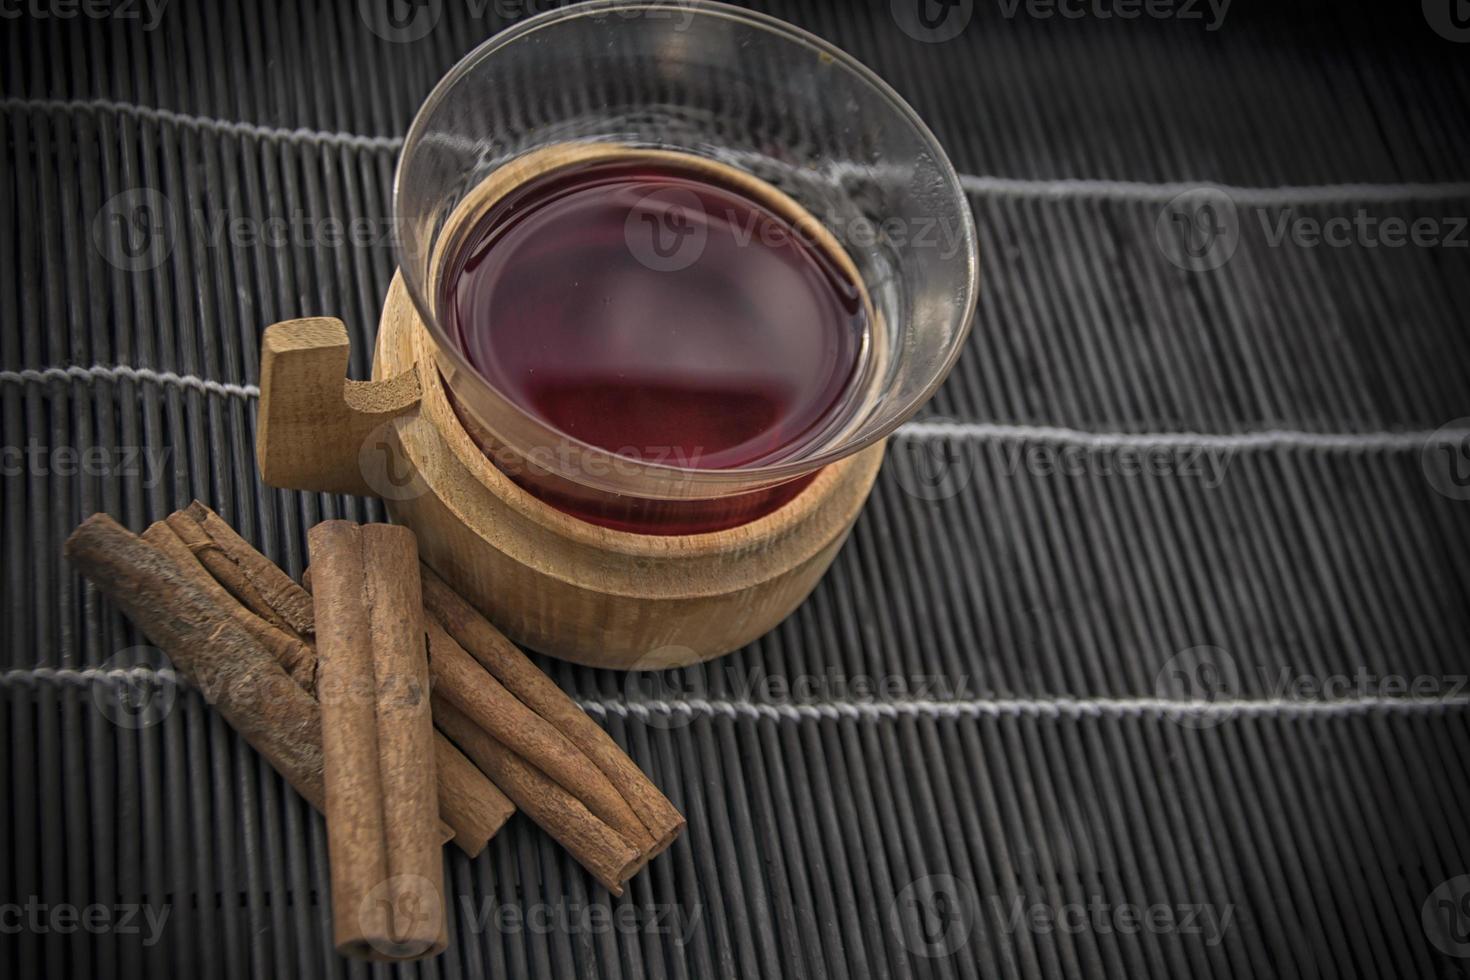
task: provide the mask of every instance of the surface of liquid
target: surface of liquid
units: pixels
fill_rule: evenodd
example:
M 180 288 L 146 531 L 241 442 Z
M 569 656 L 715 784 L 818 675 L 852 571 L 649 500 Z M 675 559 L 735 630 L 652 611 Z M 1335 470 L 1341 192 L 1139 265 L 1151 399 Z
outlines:
M 695 468 L 722 469 L 778 462 L 813 444 L 839 420 L 859 370 L 868 324 L 861 291 L 826 252 L 764 203 L 691 168 L 635 157 L 557 169 L 525 183 L 491 207 L 468 234 L 444 278 L 441 314 L 471 365 L 517 407 L 569 437 L 630 458 Z M 562 498 L 551 502 L 589 519 L 621 526 Z

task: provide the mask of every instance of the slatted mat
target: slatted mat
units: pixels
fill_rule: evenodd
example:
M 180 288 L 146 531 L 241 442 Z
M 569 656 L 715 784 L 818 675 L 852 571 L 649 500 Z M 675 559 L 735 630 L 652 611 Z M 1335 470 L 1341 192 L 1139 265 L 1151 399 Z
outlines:
M 768 10 L 837 42 L 886 77 L 934 127 L 964 177 L 980 231 L 983 291 L 970 349 L 921 419 L 901 431 L 854 535 L 810 600 L 774 632 L 714 665 L 632 677 L 542 661 L 689 815 L 684 837 L 614 901 L 522 816 L 475 862 L 447 849 L 452 938 L 442 958 L 394 968 L 347 963 L 331 953 L 324 825 L 199 699 L 153 671 L 141 637 L 61 562 L 60 542 L 83 516 L 104 509 L 136 530 L 198 496 L 293 573 L 301 571 L 306 527 L 323 518 L 382 519 L 379 503 L 261 489 L 252 461 L 259 331 L 279 318 L 338 314 L 350 324 L 359 378 L 392 269 L 385 218 L 398 139 L 427 88 L 466 50 L 533 4 L 427 2 L 436 26 L 408 44 L 369 31 L 358 4 L 166 3 L 158 20 L 55 16 L 59 2 L 0 22 L 0 397 L 3 403 L 5 640 L 0 725 L 0 975 L 15 976 L 964 977 L 1460 976 L 1470 972 L 1466 639 L 1470 634 L 1470 463 L 1456 434 L 1470 424 L 1469 46 L 1435 4 L 1236 3 L 1175 5 L 1175 17 L 1050 16 L 1024 0 L 951 4 L 965 29 L 939 44 L 905 34 L 890 3 L 770 4 Z M 1217 268 L 1191 268 L 1160 241 L 1171 199 L 1203 182 L 1225 184 L 1239 240 Z M 96 229 L 119 193 L 157 191 L 178 224 L 164 255 L 130 270 L 106 259 Z M 1276 229 L 1362 213 L 1372 222 L 1430 220 L 1438 244 L 1298 244 Z M 290 235 L 282 247 L 218 237 L 218 218 L 366 221 L 367 243 L 328 248 Z M 169 709 L 137 717 L 122 691 L 144 691 Z

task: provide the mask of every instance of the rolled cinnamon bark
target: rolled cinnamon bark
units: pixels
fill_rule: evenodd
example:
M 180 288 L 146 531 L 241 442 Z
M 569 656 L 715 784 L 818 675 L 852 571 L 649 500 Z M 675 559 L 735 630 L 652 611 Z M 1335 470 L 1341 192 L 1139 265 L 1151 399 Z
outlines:
M 293 679 L 315 669 L 316 657 L 314 651 L 294 633 L 288 633 L 245 607 L 218 581 L 210 574 L 168 521 L 159 521 L 149 526 L 142 535 L 143 539 L 173 559 L 181 570 L 214 598 L 221 608 L 230 611 L 236 620 L 271 652 L 277 661 Z M 314 687 L 303 684 L 308 693 L 315 694 Z
M 254 593 L 279 620 L 291 626 L 293 635 L 315 637 L 315 625 L 311 594 L 247 542 L 208 507 L 196 500 L 186 511 L 178 511 L 144 533 L 145 541 L 157 535 L 161 546 L 169 537 L 173 555 L 193 559 L 212 552 L 229 560 L 215 562 L 215 568 L 232 577 L 246 576 L 255 586 Z M 435 731 L 435 748 L 437 791 L 444 839 L 450 839 L 471 858 L 477 856 L 515 811 L 514 804 L 441 734 Z M 267 644 L 290 677 L 315 699 L 317 692 L 318 657 L 310 639 L 294 643 L 281 640 L 287 636 L 243 609 L 239 610 L 265 633 L 274 635 Z M 187 532 L 192 526 L 208 533 L 208 541 L 188 549 L 173 530 L 181 519 Z M 202 575 L 223 596 L 230 597 L 224 584 L 215 580 L 197 561 L 193 563 Z
M 151 524 L 141 538 L 173 559 L 181 571 L 229 611 L 236 621 L 262 643 L 286 672 L 315 701 L 318 657 L 311 644 L 275 627 L 241 605 L 231 593 L 207 571 L 166 520 Z M 440 843 L 454 840 L 471 858 L 478 855 L 490 838 L 514 811 L 514 805 L 477 769 L 451 765 L 447 770 L 436 769 L 437 789 L 441 808 Z M 453 745 L 436 731 L 436 760 Z M 322 804 L 314 803 L 319 812 Z
M 305 798 L 320 811 L 325 806 L 319 706 L 285 672 L 261 642 L 226 607 L 187 574 L 175 560 L 100 512 L 82 522 L 65 543 L 64 554 L 150 638 L 163 649 L 174 666 L 251 746 L 257 750 Z
M 435 692 L 451 703 L 504 746 L 564 788 L 641 852 L 656 843 L 607 776 L 553 725 L 517 699 L 432 619 L 426 620 L 430 672 Z
M 485 849 L 489 841 L 517 810 L 514 803 L 436 727 L 434 735 L 436 771 L 441 816 L 450 826 L 454 833 L 453 842 L 470 857 L 476 856 Z
M 683 816 L 602 727 L 591 718 L 502 633 L 425 565 L 421 567 L 422 589 L 428 618 L 435 622 L 521 702 L 552 724 L 602 770 L 647 829 L 651 844 L 643 849 L 648 860 L 672 844 L 686 824 Z
M 445 836 L 471 858 L 478 856 L 492 838 L 516 811 L 515 805 L 494 783 L 459 751 L 437 727 L 434 733 L 435 769 L 440 817 L 450 832 Z M 316 689 L 317 659 L 313 650 L 310 661 L 299 663 L 297 669 L 287 671 L 302 687 L 314 696 Z
M 509 798 L 454 746 L 445 735 L 436 729 L 434 733 L 435 771 L 440 818 L 446 826 L 445 839 L 453 841 L 468 857 L 476 857 L 484 850 L 490 840 L 515 812 L 516 808 Z M 309 693 L 316 694 L 316 657 L 313 651 L 310 662 L 301 664 L 297 670 L 287 672 Z
M 408 528 L 327 520 L 308 531 L 308 546 L 315 569 L 313 606 L 319 663 L 317 679 L 322 718 L 322 742 L 335 945 L 342 954 L 375 959 L 414 959 L 441 950 L 446 942 L 442 866 L 437 837 L 433 736 L 415 539 Z
M 167 519 L 169 524 L 211 574 L 248 608 L 267 621 L 308 640 L 313 635 L 314 623 L 311 597 L 273 562 L 254 548 L 217 514 L 196 499 L 185 509 L 171 514 Z
M 624 837 L 600 819 L 562 787 L 491 736 L 440 693 L 433 694 L 433 712 L 442 730 L 511 798 L 520 809 L 545 830 L 614 895 L 622 895 L 622 883 L 646 863 L 641 855 Z

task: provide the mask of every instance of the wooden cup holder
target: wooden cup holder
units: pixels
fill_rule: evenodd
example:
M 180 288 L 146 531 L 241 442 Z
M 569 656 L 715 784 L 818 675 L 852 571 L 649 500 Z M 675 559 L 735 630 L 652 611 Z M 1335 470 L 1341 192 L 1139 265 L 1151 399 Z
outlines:
M 341 320 L 314 317 L 269 326 L 263 344 L 257 454 L 264 481 L 271 486 L 383 497 L 393 519 L 415 531 L 422 558 L 514 640 L 532 649 L 590 666 L 621 669 L 661 669 L 696 662 L 735 650 L 776 626 L 810 593 L 844 541 L 876 478 L 884 450 L 882 442 L 825 468 L 791 501 L 766 516 L 727 530 L 687 535 L 645 535 L 601 527 L 569 516 L 524 491 L 487 458 L 455 415 L 436 365 L 434 345 L 399 276 L 394 278 L 381 319 L 371 381 L 346 380 L 350 341 Z

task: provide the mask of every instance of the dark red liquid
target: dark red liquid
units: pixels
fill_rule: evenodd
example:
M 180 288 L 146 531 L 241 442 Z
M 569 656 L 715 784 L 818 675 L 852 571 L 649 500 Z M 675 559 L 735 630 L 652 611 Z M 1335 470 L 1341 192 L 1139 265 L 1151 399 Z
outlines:
M 626 457 L 703 469 L 725 469 L 780 461 L 816 439 L 839 417 L 857 372 L 868 324 L 860 291 L 824 251 L 759 201 L 696 172 L 647 159 L 567 167 L 528 182 L 492 207 L 466 239 L 447 277 L 440 309 L 469 361 L 492 385 L 523 410 L 566 435 Z M 599 499 L 561 481 L 543 485 L 522 479 L 521 483 L 559 507 L 597 523 L 654 533 L 680 533 L 729 526 L 771 509 L 801 489 L 787 485 L 753 499 L 651 503 L 625 497 Z

